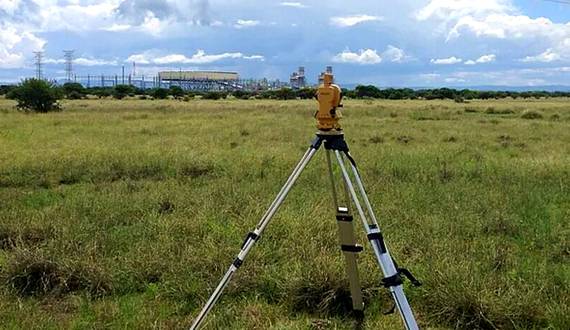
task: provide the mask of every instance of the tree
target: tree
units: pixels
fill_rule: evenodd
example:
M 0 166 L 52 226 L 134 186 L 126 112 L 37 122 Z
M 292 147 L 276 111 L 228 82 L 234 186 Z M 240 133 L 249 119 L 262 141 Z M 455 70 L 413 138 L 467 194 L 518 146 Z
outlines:
M 128 85 L 118 85 L 114 87 L 113 92 L 113 97 L 117 99 L 122 99 L 127 96 L 130 95 L 134 95 L 135 91 L 135 90 L 134 86 Z
M 10 85 L 0 85 L 0 95 L 5 95 L 9 93 L 16 88 L 16 86 Z
M 316 93 L 316 89 L 312 88 L 305 87 L 296 91 L 296 95 L 301 99 L 312 99 L 315 97 Z
M 358 85 L 355 89 L 355 93 L 357 97 L 361 98 L 365 97 L 376 98 L 380 96 L 381 92 L 377 87 L 370 85 L 366 86 L 362 85 Z
M 23 81 L 18 87 L 11 91 L 9 97 L 17 101 L 17 108 L 22 111 L 29 112 L 45 113 L 62 110 L 58 102 L 63 96 L 58 89 L 53 83 L 43 80 L 31 78 Z
M 296 94 L 295 91 L 290 88 L 282 88 L 276 91 L 275 92 L 275 97 L 280 100 L 287 100 L 294 99 L 296 98 Z
M 168 97 L 169 93 L 170 92 L 166 89 L 162 88 L 156 88 L 151 92 L 151 96 L 156 99 L 165 99 Z
M 68 82 L 63 85 L 62 88 L 64 94 L 67 99 L 80 99 L 84 97 L 85 97 L 86 91 L 84 87 L 79 83 L 72 82 Z
M 213 100 L 217 100 L 223 98 L 224 98 L 227 96 L 224 94 L 225 93 L 212 91 L 213 92 L 208 92 L 203 95 L 202 98 L 204 99 Z
M 169 94 L 173 96 L 175 99 L 179 99 L 183 97 L 185 94 L 184 90 L 179 86 L 171 86 L 169 90 Z

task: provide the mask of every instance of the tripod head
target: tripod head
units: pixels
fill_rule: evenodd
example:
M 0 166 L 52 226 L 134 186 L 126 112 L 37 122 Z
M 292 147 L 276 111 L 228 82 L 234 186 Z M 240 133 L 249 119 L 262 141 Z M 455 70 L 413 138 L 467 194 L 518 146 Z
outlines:
M 317 127 L 320 131 L 329 133 L 329 134 L 342 131 L 339 121 L 342 117 L 341 112 L 337 108 L 342 107 L 341 101 L 342 97 L 341 93 L 341 89 L 338 85 L 334 84 L 333 85 L 334 77 L 331 73 L 323 73 L 323 82 L 319 87 L 317 91 L 316 97 L 319 104 L 319 108 L 315 115 L 317 122 Z

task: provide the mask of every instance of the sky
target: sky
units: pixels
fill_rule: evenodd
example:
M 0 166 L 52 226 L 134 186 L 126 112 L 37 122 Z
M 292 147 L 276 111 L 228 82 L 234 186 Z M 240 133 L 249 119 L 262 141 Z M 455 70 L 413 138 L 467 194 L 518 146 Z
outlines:
M 360 1 L 330 0 L 326 1 L 292 0 L 0 0 L 0 82 L 13 82 L 35 75 L 34 51 L 44 51 L 44 76 L 51 78 L 65 78 L 63 50 L 74 50 L 74 72 L 79 75 L 120 74 L 123 65 L 127 73 L 150 76 L 162 70 L 220 70 L 237 71 L 242 78 L 262 78 L 286 80 L 300 66 L 305 66 L 309 82 L 315 82 L 319 73 L 332 64 L 337 82 L 348 84 L 373 84 L 386 87 L 453 87 L 489 85 L 516 86 L 570 85 L 570 0 L 376 0 Z

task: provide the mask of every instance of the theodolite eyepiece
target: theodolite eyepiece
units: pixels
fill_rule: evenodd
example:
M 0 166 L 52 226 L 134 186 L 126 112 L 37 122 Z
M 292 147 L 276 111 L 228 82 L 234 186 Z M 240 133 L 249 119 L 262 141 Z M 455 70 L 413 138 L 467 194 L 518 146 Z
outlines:
M 341 88 L 337 85 L 333 83 L 334 79 L 333 75 L 329 73 L 324 73 L 323 78 L 323 83 L 319 86 L 316 97 L 319 104 L 319 108 L 315 115 L 317 122 L 317 127 L 319 130 L 324 132 L 333 130 L 342 131 L 339 121 L 342 117 L 340 110 L 338 108 L 342 107 L 341 100 L 342 99 Z

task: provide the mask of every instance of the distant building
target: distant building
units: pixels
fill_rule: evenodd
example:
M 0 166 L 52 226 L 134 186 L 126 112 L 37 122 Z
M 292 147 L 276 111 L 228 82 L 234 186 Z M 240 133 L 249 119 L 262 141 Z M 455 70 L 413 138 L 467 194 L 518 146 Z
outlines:
M 190 81 L 201 80 L 224 81 L 235 81 L 239 80 L 239 76 L 237 72 L 215 71 L 163 71 L 158 73 L 158 76 L 161 81 Z
M 295 89 L 304 88 L 307 84 L 305 74 L 305 69 L 302 65 L 297 72 L 293 72 L 290 77 L 290 86 Z
M 325 73 L 332 74 L 333 72 L 332 66 L 326 66 L 325 72 L 321 72 L 318 79 L 319 83 L 318 83 L 319 85 L 323 84 L 324 79 L 324 75 Z

